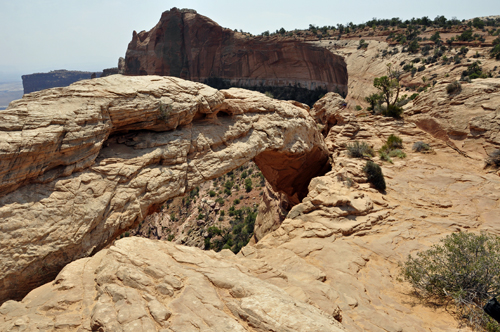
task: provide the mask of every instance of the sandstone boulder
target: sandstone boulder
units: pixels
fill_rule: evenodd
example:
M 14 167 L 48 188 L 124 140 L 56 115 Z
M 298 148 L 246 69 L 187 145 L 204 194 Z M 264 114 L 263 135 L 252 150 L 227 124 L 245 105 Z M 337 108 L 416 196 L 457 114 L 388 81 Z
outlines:
M 288 102 L 272 100 L 259 93 L 238 89 L 218 91 L 201 84 L 170 77 L 130 77 L 115 75 L 108 77 L 78 82 L 66 88 L 51 89 L 27 95 L 0 113 L 0 188 L 1 192 L 0 205 L 0 301 L 21 297 L 35 287 L 52 279 L 60 269 L 70 262 L 93 254 L 106 246 L 120 234 L 137 224 L 169 198 L 185 194 L 200 183 L 220 176 L 254 158 L 274 190 L 284 193 L 292 205 L 300 202 L 307 194 L 307 186 L 311 178 L 327 171 L 328 157 L 323 140 L 307 110 Z

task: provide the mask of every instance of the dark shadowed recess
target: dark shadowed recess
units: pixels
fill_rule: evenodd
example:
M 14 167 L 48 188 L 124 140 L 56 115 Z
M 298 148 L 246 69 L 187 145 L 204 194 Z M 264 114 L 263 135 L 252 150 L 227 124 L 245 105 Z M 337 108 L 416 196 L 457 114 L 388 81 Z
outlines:
M 319 87 L 313 90 L 301 87 L 299 83 L 296 85 L 282 86 L 278 87 L 259 85 L 261 86 L 245 86 L 240 88 L 256 91 L 263 93 L 270 93 L 273 98 L 281 100 L 294 100 L 308 105 L 311 107 L 328 92 L 326 89 Z M 219 90 L 224 89 L 228 89 L 232 87 L 239 87 L 241 86 L 232 85 L 229 80 L 216 77 L 210 77 L 212 78 L 205 79 L 203 83 L 214 88 Z M 335 91 L 344 98 L 346 97 L 345 93 L 339 91 Z

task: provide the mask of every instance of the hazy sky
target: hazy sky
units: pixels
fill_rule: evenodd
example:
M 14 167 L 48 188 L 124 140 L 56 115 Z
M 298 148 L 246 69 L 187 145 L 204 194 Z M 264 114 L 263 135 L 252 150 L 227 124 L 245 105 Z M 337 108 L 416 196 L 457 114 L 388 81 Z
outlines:
M 500 0 L 384 0 L 380 1 L 370 0 L 329 0 L 325 1 L 305 0 L 254 0 L 250 1 L 208 0 L 187 0 L 183 1 L 155 0 L 0 0 L 0 82 L 20 80 L 20 75 L 59 69 L 95 71 L 117 66 L 118 58 L 124 56 L 133 31 L 149 30 L 158 22 L 162 12 L 173 7 L 184 8 L 192 8 L 216 21 L 222 26 L 258 34 L 266 30 L 274 31 L 282 27 L 288 30 L 299 28 L 306 28 L 311 24 L 323 26 L 349 22 L 362 23 L 375 17 L 380 18 L 399 17 L 403 19 L 426 16 L 433 18 L 439 15 L 444 15 L 448 18 L 456 17 L 460 19 L 491 15 L 500 15 Z

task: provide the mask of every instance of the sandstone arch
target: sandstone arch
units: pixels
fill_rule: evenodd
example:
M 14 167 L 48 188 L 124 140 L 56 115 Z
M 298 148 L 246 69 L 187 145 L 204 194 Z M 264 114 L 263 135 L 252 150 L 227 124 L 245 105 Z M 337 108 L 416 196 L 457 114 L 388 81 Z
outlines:
M 19 299 L 35 287 L 53 278 L 59 270 L 71 261 L 91 255 L 107 245 L 118 235 L 139 222 L 164 201 L 187 192 L 200 183 L 219 176 L 254 158 L 274 189 L 285 193 L 292 204 L 298 203 L 307 193 L 307 186 L 311 178 L 324 172 L 328 166 L 328 155 L 321 135 L 307 109 L 296 103 L 273 100 L 259 93 L 238 89 L 218 91 L 202 84 L 171 77 L 129 77 L 115 75 L 108 77 L 78 82 L 68 87 L 45 90 L 27 95 L 0 113 L 0 249 L 0 303 L 10 298 Z

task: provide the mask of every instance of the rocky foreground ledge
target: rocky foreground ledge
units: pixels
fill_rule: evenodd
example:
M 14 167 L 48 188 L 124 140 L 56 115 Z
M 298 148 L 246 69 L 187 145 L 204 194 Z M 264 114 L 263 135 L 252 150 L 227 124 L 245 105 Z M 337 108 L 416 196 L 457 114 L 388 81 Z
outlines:
M 202 182 L 218 177 L 254 158 L 272 187 L 284 193 L 297 205 L 306 194 L 310 178 L 324 173 L 329 165 L 326 147 L 314 121 L 302 104 L 273 100 L 259 93 L 238 89 L 219 91 L 201 84 L 170 77 L 129 77 L 116 75 L 109 77 L 79 82 L 65 88 L 57 88 L 29 94 L 0 113 L 0 302 L 10 299 L 19 299 L 34 288 L 54 278 L 65 265 L 75 260 L 98 252 L 126 230 L 137 224 L 168 199 L 184 194 Z

